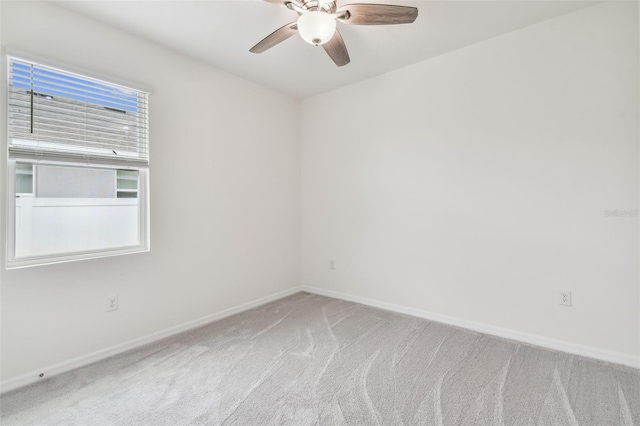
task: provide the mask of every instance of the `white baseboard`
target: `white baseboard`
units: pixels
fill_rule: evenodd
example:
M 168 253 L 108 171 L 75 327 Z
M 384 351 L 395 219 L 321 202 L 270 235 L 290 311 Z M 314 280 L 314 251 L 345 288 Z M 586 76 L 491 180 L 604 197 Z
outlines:
M 640 369 L 640 359 L 634 356 L 540 336 L 430 312 L 418 309 L 353 295 L 314 287 L 303 286 L 296 287 L 191 321 L 107 348 L 91 353 L 14 378 L 5 381 L 0 384 L 0 393 L 5 393 L 51 377 L 160 340 L 177 334 L 197 328 L 241 312 L 257 307 L 302 291 L 357 303 L 463 328 L 491 335 L 599 360 L 628 366 Z M 38 376 L 44 372 L 44 379 Z
M 505 328 L 490 325 L 439 314 L 426 311 L 344 293 L 314 287 L 302 286 L 302 291 L 370 306 L 394 312 L 405 314 L 471 330 L 486 334 L 543 347 L 612 363 L 624 365 L 640 369 L 640 358 L 631 355 L 549 338 Z
M 138 338 L 94 352 L 20 376 L 5 381 L 0 384 L 0 393 L 8 392 L 28 385 L 90 364 L 115 355 L 149 344 L 174 335 L 200 327 L 230 316 L 268 303 L 302 291 L 300 287 L 295 287 L 290 289 L 268 296 L 216 313 L 172 327 Z M 43 372 L 43 378 L 38 377 Z

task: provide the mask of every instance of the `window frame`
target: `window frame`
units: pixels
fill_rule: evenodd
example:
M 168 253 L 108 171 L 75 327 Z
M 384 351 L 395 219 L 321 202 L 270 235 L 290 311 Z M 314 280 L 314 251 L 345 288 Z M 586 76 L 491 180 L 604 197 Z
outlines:
M 67 161 L 54 161 L 41 159 L 21 160 L 11 159 L 7 157 L 3 158 L 6 162 L 6 185 L 5 248 L 5 266 L 6 270 L 92 259 L 146 252 L 150 251 L 150 201 L 149 182 L 150 166 L 143 167 L 127 166 L 120 164 L 89 163 L 85 164 Z M 88 250 L 32 256 L 15 258 L 16 216 L 16 196 L 21 194 L 16 192 L 16 163 L 29 163 L 33 165 L 33 183 L 35 187 L 37 165 L 101 168 L 115 171 L 117 184 L 117 170 L 135 170 L 139 172 L 139 180 L 137 194 L 139 212 L 138 217 L 138 245 L 94 250 Z M 128 84 L 120 80 L 99 75 L 72 67 L 18 52 L 5 51 L 2 55 L 2 62 L 5 69 L 9 66 L 9 57 L 19 57 L 24 60 L 42 64 L 47 64 L 65 71 L 78 74 L 89 79 L 96 78 L 109 83 L 133 88 L 145 92 L 150 96 L 151 90 L 136 84 Z M 2 112 L 6 125 L 5 130 L 5 144 L 9 143 L 9 126 L 7 121 L 9 112 L 9 95 L 4 96 L 3 103 L 6 109 Z M 2 91 L 7 95 L 10 83 L 8 70 Z M 3 149 L 7 149 L 7 145 L 3 144 Z

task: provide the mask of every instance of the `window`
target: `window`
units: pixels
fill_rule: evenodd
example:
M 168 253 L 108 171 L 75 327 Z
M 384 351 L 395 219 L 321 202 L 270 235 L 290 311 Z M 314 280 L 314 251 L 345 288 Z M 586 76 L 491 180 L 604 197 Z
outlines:
M 126 170 L 117 170 L 117 184 L 116 188 L 117 192 L 117 198 L 138 198 L 138 171 Z
M 8 246 L 7 267 L 11 268 L 137 252 L 148 250 L 148 93 L 19 59 L 9 56 L 8 103 L 8 169 L 9 193 L 7 233 Z
M 33 166 L 30 164 L 21 164 L 16 164 L 16 177 L 15 175 L 16 183 L 16 189 L 15 187 L 16 196 L 32 196 L 34 191 L 33 186 L 34 179 L 33 178 Z

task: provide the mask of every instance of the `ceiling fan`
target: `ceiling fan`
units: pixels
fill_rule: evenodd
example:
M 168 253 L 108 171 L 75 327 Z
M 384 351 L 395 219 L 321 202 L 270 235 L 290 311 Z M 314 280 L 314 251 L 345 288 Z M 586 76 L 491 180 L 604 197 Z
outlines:
M 338 67 L 346 65 L 351 61 L 342 36 L 336 27 L 338 22 L 354 25 L 384 25 L 413 23 L 418 15 L 418 9 L 414 7 L 380 4 L 349 4 L 337 8 L 336 0 L 264 0 L 270 3 L 283 5 L 299 14 L 297 21 L 283 26 L 269 35 L 249 50 L 253 53 L 261 53 L 288 39 L 298 32 L 304 40 L 313 45 L 321 45 Z

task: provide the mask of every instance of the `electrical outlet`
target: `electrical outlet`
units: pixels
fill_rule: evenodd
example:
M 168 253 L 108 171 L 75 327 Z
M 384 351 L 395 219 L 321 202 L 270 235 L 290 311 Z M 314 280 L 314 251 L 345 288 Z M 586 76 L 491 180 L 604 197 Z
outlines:
M 562 305 L 568 306 L 572 306 L 571 296 L 571 292 L 569 291 L 560 291 L 559 296 L 559 304 Z
M 113 311 L 118 309 L 118 296 L 114 295 L 115 296 L 108 296 L 106 299 L 105 307 L 105 311 Z
M 335 269 L 335 264 L 334 260 L 330 260 L 330 269 L 335 270 L 336 268 Z

